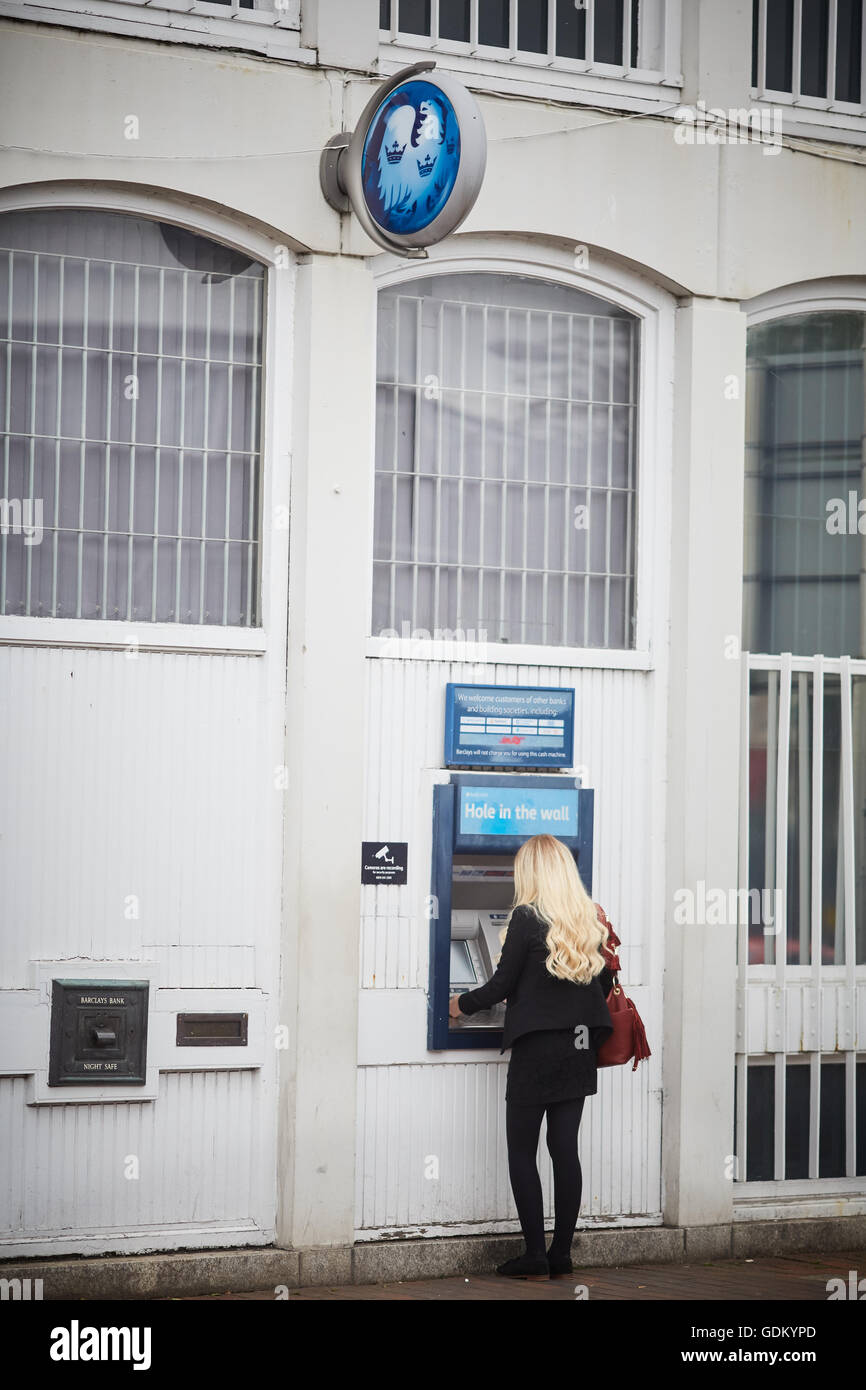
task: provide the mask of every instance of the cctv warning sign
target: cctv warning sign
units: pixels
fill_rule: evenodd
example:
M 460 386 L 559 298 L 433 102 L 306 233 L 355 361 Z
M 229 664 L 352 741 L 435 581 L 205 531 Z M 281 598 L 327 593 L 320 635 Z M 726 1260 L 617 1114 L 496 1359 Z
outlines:
M 408 843 L 395 841 L 377 841 L 375 842 L 362 842 L 362 884 L 384 885 L 397 884 L 407 884 L 407 863 Z

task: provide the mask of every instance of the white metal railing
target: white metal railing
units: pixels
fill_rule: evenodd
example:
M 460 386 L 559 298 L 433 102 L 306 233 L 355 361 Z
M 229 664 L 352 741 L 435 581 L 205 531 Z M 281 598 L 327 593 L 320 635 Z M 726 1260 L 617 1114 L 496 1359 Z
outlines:
M 831 111 L 849 115 L 861 115 L 866 109 L 863 103 L 863 76 L 866 71 L 866 27 L 864 23 L 862 0 L 855 0 L 840 13 L 839 0 L 831 0 L 822 8 L 807 8 L 801 0 L 792 0 L 790 9 L 771 8 L 767 0 L 755 0 L 753 36 L 752 89 L 758 97 L 821 111 Z
M 736 1177 L 757 1187 L 747 1167 L 749 1086 L 763 1085 L 765 1153 L 772 1154 L 770 1186 L 757 1195 L 769 1195 L 775 1183 L 792 1178 L 786 1140 L 799 1129 L 802 1152 L 793 1161 L 804 1183 L 858 1179 L 866 1192 L 866 1146 L 857 1144 L 858 1085 L 862 1107 L 866 1082 L 866 786 L 866 660 L 785 655 L 750 655 L 743 661 L 740 820 L 740 902 L 755 884 L 773 893 L 782 920 L 755 928 L 741 907 L 737 918 L 738 962 Z M 828 735 L 824 716 L 833 707 L 833 733 Z M 809 1069 L 801 1084 L 797 1067 Z
M 380 27 L 383 44 L 467 56 L 520 67 L 624 79 L 638 82 L 680 84 L 680 0 L 534 0 L 380 0 Z

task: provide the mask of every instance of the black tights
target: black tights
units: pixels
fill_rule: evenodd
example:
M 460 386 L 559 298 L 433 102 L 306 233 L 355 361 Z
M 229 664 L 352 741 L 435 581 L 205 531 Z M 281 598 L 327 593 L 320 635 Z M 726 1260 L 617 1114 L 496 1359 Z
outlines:
M 536 1155 L 542 1117 L 547 1111 L 547 1146 L 552 1160 L 554 1183 L 555 1224 L 551 1252 L 554 1257 L 563 1258 L 569 1255 L 579 1212 L 582 1188 L 582 1177 L 577 1148 L 577 1138 L 585 1097 L 548 1104 L 519 1104 L 506 1102 L 506 1132 L 510 1180 L 528 1255 L 541 1255 L 545 1253 L 542 1188 L 536 1164 Z

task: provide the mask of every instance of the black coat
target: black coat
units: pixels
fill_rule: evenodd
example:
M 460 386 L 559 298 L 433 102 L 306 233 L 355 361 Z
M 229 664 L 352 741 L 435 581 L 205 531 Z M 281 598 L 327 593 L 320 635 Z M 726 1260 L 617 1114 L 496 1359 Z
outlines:
M 529 907 L 522 906 L 515 909 L 509 923 L 498 966 L 488 983 L 458 996 L 460 1012 L 470 1016 L 507 998 L 501 1052 L 505 1051 L 521 1034 L 546 1029 L 573 1028 L 578 1024 L 606 1029 L 606 1037 L 614 1030 L 605 999 L 613 983 L 613 973 L 606 967 L 587 984 L 556 978 L 545 968 L 548 953 L 545 941 L 548 928 Z

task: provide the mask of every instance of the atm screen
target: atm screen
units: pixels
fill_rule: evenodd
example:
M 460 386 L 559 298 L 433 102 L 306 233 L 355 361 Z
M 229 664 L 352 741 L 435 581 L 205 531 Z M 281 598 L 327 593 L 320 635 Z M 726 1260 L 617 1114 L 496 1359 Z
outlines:
M 468 946 L 466 940 L 456 940 L 452 939 L 450 945 L 450 985 L 458 985 L 462 984 L 473 985 L 477 983 L 477 977 L 471 961 Z

